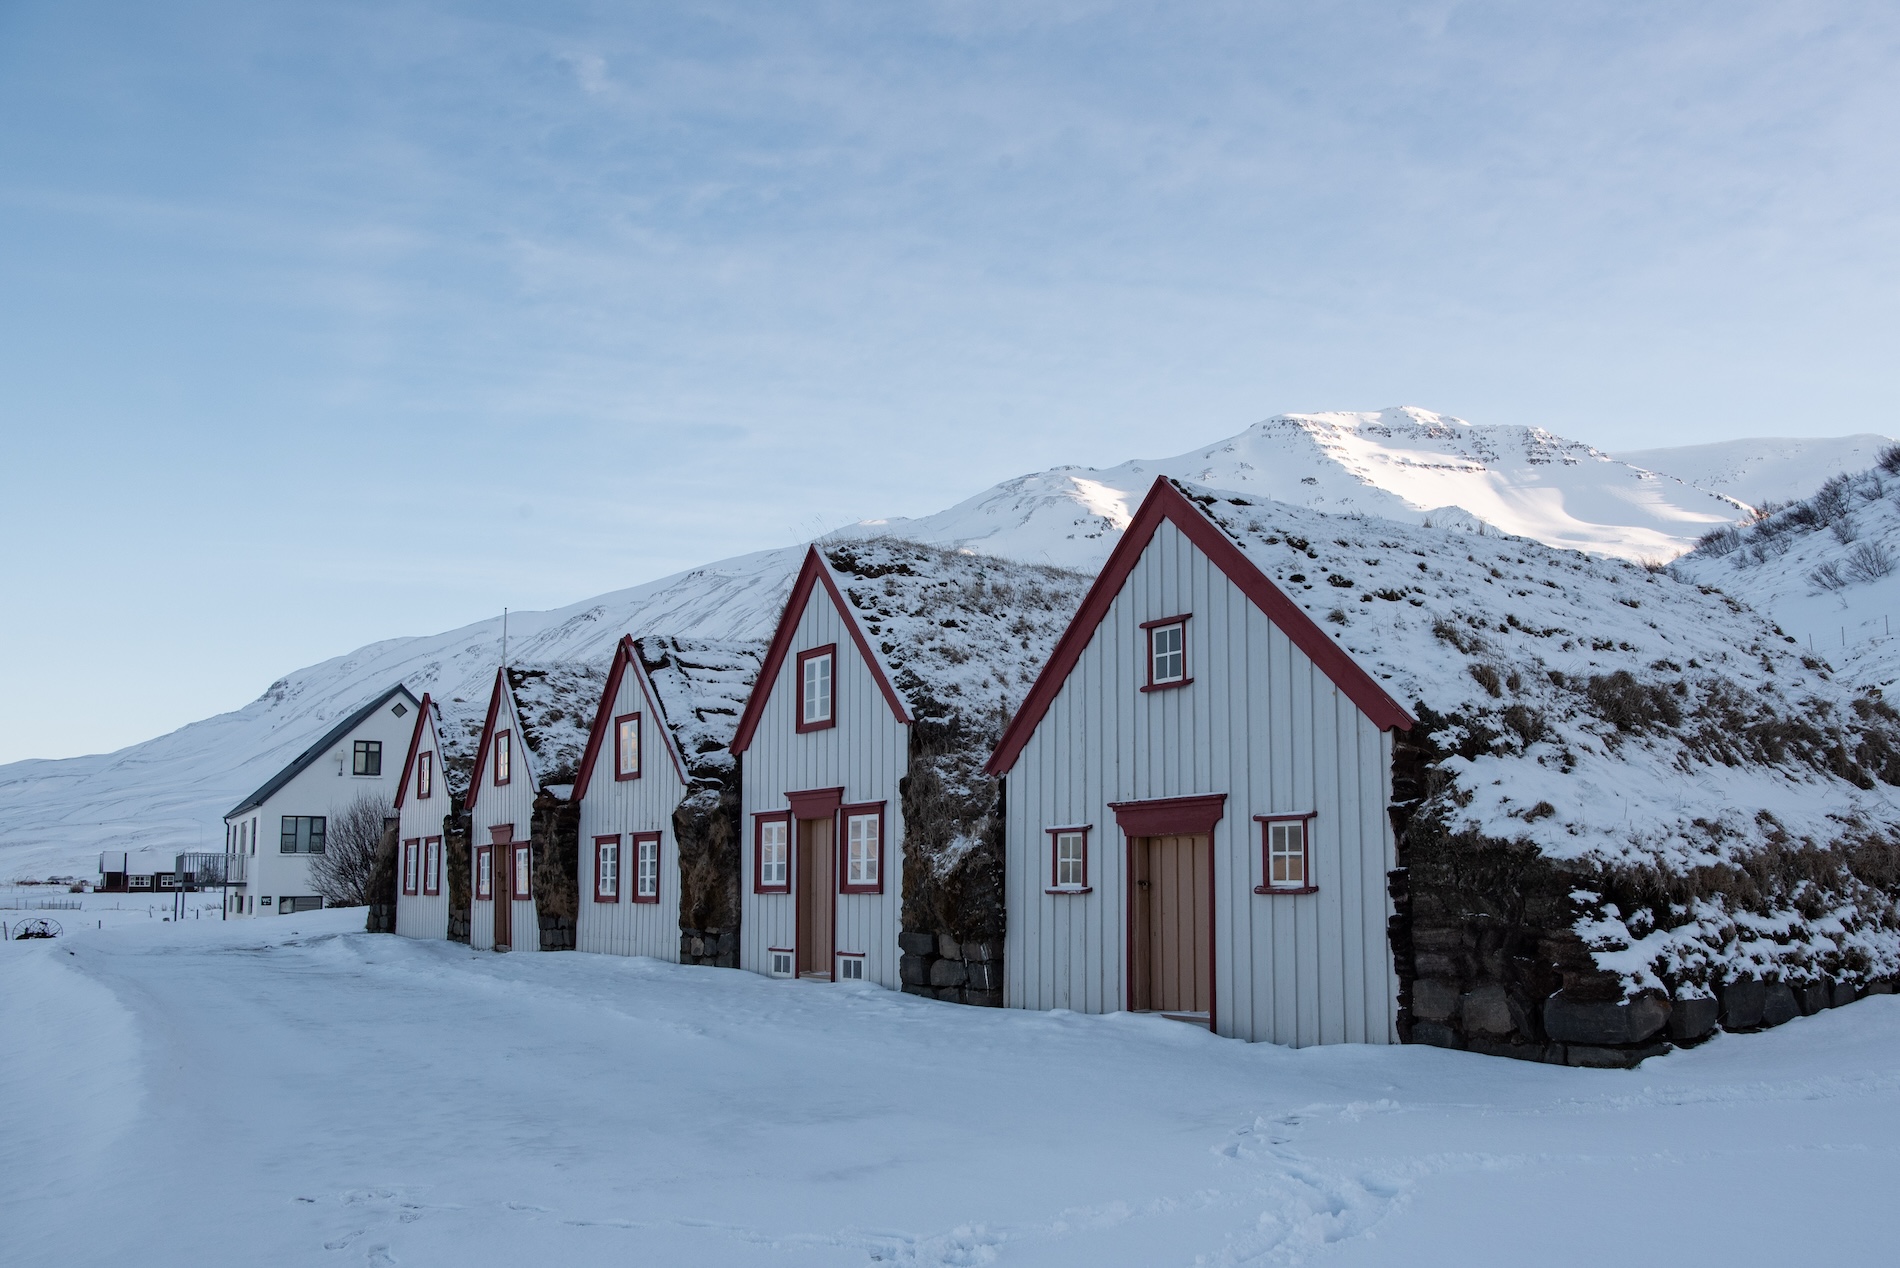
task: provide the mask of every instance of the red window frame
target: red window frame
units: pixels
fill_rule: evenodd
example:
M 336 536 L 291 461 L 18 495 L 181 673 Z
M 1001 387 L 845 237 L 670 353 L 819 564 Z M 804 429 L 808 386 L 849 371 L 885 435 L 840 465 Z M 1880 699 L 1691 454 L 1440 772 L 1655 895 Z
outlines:
M 792 822 L 791 811 L 760 812 L 754 815 L 755 827 L 754 834 L 753 869 L 754 892 L 758 894 L 787 894 L 791 892 Z M 762 852 L 763 827 L 768 823 L 784 824 L 785 830 L 785 879 L 783 883 L 768 885 L 763 881 Z
M 837 644 L 833 643 L 800 652 L 796 658 L 796 676 L 795 731 L 801 734 L 831 728 L 836 725 L 838 688 L 838 669 Z M 828 656 L 830 660 L 830 694 L 827 717 L 820 721 L 806 722 L 805 697 L 806 667 L 808 662 L 821 656 Z
M 416 799 L 422 800 L 431 798 L 433 793 L 433 750 L 426 750 L 418 754 L 418 763 L 416 777 Z
M 532 854 L 530 845 L 526 843 L 513 843 L 510 848 L 514 851 L 513 884 L 512 899 L 517 900 L 528 900 L 532 898 L 531 882 Z
M 1252 816 L 1255 822 L 1260 824 L 1261 873 L 1262 883 L 1254 889 L 1255 894 L 1272 895 L 1293 895 L 1312 894 L 1318 892 L 1313 870 L 1313 822 L 1318 814 L 1314 812 Z M 1272 824 L 1300 822 L 1302 826 L 1302 872 L 1305 882 L 1302 886 L 1276 886 L 1271 882 L 1272 868 L 1270 840 Z
M 407 895 L 415 895 L 419 893 L 421 838 L 409 838 L 402 842 L 402 894 Z
M 641 778 L 642 750 L 640 724 L 642 715 L 640 711 L 618 716 L 614 719 L 614 776 L 617 782 Z M 635 725 L 635 743 L 634 762 L 631 771 L 626 770 L 622 745 L 622 728 L 629 720 Z
M 484 901 L 492 901 L 494 876 L 493 859 L 494 846 L 477 846 L 473 862 L 474 870 L 474 899 Z
M 442 837 L 436 836 L 423 838 L 423 894 L 430 896 L 440 895 L 443 857 Z
M 1143 692 L 1150 692 L 1177 689 L 1193 684 L 1194 679 L 1188 672 L 1189 666 L 1187 654 L 1186 623 L 1192 618 L 1191 612 L 1142 622 L 1139 627 L 1145 634 L 1144 642 L 1146 658 L 1144 674 L 1145 684 L 1139 689 Z M 1156 630 L 1177 625 L 1181 627 L 1181 651 L 1183 676 L 1179 679 L 1156 683 L 1154 677 L 1154 636 Z
M 840 894 L 883 894 L 887 851 L 885 826 L 887 802 L 840 805 L 837 820 L 837 887 Z M 849 828 L 852 817 L 874 817 L 877 825 L 877 881 L 872 884 L 852 884 L 849 880 Z
M 660 832 L 643 832 L 629 834 L 629 873 L 633 881 L 628 890 L 629 903 L 656 904 L 660 902 L 663 852 Z M 639 891 L 640 853 L 641 847 L 650 842 L 654 847 L 654 893 L 642 896 Z
M 1074 825 L 1070 826 L 1044 829 L 1049 838 L 1050 878 L 1045 893 L 1062 895 L 1087 893 L 1092 891 L 1089 878 L 1090 840 L 1093 825 Z M 1058 850 L 1059 838 L 1066 835 L 1080 835 L 1082 839 L 1081 871 L 1083 876 L 1079 885 L 1063 885 L 1059 879 L 1059 865 Z
M 513 755 L 512 732 L 504 730 L 496 733 L 492 742 L 494 746 L 491 756 L 491 770 L 494 786 L 499 787 L 508 785 L 512 779 L 512 759 Z
M 620 901 L 620 891 L 624 886 L 624 860 L 620 857 L 618 849 L 621 839 L 618 834 L 594 836 L 594 902 L 611 903 Z M 603 872 L 603 846 L 616 846 L 615 893 L 608 893 L 602 888 Z

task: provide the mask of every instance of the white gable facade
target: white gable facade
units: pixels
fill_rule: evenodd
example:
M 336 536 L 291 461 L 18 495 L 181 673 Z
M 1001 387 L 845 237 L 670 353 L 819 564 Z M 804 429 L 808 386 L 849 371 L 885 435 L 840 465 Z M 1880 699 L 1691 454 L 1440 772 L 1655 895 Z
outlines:
M 1265 579 L 1177 489 L 1158 481 L 991 762 L 1006 781 L 1007 883 L 1006 995 L 1009 1006 L 1086 1012 L 1151 1011 L 1204 1022 L 1221 1035 L 1293 1045 L 1396 1042 L 1399 985 L 1388 944 L 1388 873 L 1397 863 L 1388 811 L 1393 728 L 1411 721 L 1370 679 Z
M 310 860 L 325 849 L 330 821 L 366 793 L 393 804 L 399 780 L 403 756 L 413 732 L 419 700 L 399 685 L 356 711 L 225 817 L 229 915 L 233 917 L 292 913 L 319 908 L 323 904 L 310 874 Z
M 442 764 L 438 713 L 430 697 L 425 693 L 404 764 L 397 794 L 398 838 L 398 888 L 395 932 L 404 937 L 446 939 L 449 923 L 449 892 L 446 870 L 444 821 L 453 810 Z
M 504 671 L 497 675 L 467 797 L 471 878 L 470 945 L 475 950 L 539 950 L 539 929 L 531 882 L 533 859 L 530 835 L 537 780 L 512 691 L 508 689 Z
M 909 716 L 816 550 L 809 552 L 732 746 L 743 762 L 744 866 L 742 881 L 740 967 L 767 975 L 867 982 L 898 988 L 903 829 L 898 782 L 907 769 Z
M 680 872 L 673 813 L 689 790 L 684 768 L 646 674 L 628 640 L 617 653 L 576 794 L 579 799 L 579 908 L 576 931 L 576 949 L 600 953 L 647 956 L 675 962 L 680 959 Z

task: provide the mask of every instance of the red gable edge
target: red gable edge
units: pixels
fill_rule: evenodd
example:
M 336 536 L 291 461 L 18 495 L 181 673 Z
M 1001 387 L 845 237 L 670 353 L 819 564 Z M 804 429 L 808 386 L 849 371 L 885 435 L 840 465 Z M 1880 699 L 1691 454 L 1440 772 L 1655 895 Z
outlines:
M 1249 558 L 1236 542 L 1165 476 L 1157 478 L 997 746 L 984 769 L 1001 776 L 1011 768 L 1069 676 L 1163 519 L 1173 523 L 1236 586 L 1381 730 L 1409 729 L 1415 721 L 1344 648 L 1340 647 Z
M 845 602 L 816 546 L 809 548 L 730 746 L 732 753 L 742 754 L 750 743 L 792 641 L 799 620 L 815 586 L 821 581 L 834 605 L 848 627 L 855 645 L 899 722 L 908 725 L 912 719 L 872 651 L 855 614 Z
M 398 790 L 394 802 L 394 809 L 400 811 L 404 804 L 424 725 L 431 717 L 431 695 L 426 691 L 419 705 L 419 714 L 406 755 Z
M 690 788 L 691 784 L 666 719 L 660 709 L 649 677 L 640 661 L 632 636 L 623 635 L 616 648 L 603 693 L 582 759 L 571 800 L 579 802 L 591 784 L 592 773 L 613 716 L 613 703 L 617 697 L 625 670 L 630 664 L 635 668 L 636 678 L 662 741 L 683 784 Z
M 501 694 L 505 687 L 505 667 L 498 669 L 477 751 L 468 789 L 464 801 L 465 810 L 472 813 L 479 789 L 501 700 Z

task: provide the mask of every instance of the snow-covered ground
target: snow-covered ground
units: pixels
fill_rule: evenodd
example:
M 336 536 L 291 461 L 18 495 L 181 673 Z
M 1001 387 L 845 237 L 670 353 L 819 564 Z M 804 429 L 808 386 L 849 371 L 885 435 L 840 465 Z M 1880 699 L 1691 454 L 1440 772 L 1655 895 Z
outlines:
M 0 944 L 0 1261 L 11 1265 L 258 1264 L 1166 1265 L 1304 1262 L 1346 1264 L 1889 1263 L 1900 1222 L 1889 1188 L 1900 1167 L 1900 998 L 1877 997 L 1757 1036 L 1728 1037 L 1621 1072 L 1545 1067 L 1432 1049 L 1245 1045 L 1162 1019 L 973 1010 L 865 988 L 776 981 L 731 971 L 574 954 L 502 956 L 360 932 L 361 911 L 332 911 L 237 924 L 161 921 L 90 895 L 61 940 Z

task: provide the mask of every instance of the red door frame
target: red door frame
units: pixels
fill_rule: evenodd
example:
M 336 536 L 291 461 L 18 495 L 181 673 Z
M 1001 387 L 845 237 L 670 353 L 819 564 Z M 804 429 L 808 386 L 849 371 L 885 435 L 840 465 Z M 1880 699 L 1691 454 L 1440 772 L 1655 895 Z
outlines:
M 834 872 L 827 903 L 830 921 L 830 939 L 833 951 L 832 979 L 835 984 L 837 954 L 836 939 L 838 892 L 837 862 L 839 815 L 844 791 L 843 787 L 795 791 L 785 794 L 791 815 L 788 848 L 788 876 L 794 904 L 792 937 L 794 980 L 800 977 L 799 963 L 802 950 L 798 934 L 797 904 L 803 879 L 799 861 L 798 825 L 802 822 L 829 819 L 833 828 L 830 848 Z
M 1126 898 L 1124 921 L 1124 974 L 1126 1011 L 1134 1012 L 1135 913 L 1134 854 L 1138 840 L 1159 836 L 1205 836 L 1209 844 L 1208 926 L 1209 1032 L 1218 1035 L 1217 921 L 1217 857 L 1215 853 L 1215 829 L 1224 812 L 1225 793 L 1198 796 L 1110 803 L 1125 838 L 1123 882 Z

